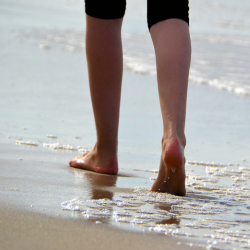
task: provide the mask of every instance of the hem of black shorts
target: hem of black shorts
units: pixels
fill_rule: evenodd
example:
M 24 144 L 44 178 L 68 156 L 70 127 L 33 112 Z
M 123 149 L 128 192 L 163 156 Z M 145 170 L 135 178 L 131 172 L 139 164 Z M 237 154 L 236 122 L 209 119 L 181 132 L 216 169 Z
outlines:
M 156 21 L 155 21 L 148 23 L 148 28 L 150 32 L 150 29 L 151 27 L 159 22 L 164 21 L 170 19 L 179 19 L 185 21 L 189 26 L 189 19 L 185 19 L 180 17 L 172 16 L 174 17 L 171 17 L 159 19 Z
M 87 15 L 95 18 L 107 20 L 119 19 L 124 17 L 124 14 L 123 16 L 119 16 L 110 18 L 111 17 L 99 16 L 98 14 L 98 16 L 88 13 L 86 13 Z

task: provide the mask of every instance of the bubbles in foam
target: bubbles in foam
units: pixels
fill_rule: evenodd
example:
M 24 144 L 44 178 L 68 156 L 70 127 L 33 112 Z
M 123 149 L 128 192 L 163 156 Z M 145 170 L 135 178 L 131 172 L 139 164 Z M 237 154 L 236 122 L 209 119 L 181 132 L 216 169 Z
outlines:
M 56 139 L 57 139 L 57 136 L 51 134 L 47 134 L 47 138 Z
M 144 172 L 157 173 L 159 172 L 159 169 L 153 169 L 151 170 L 147 170 Z
M 89 152 L 89 149 L 84 147 L 80 146 L 75 147 L 75 146 L 68 144 L 61 144 L 57 142 L 58 143 L 43 143 L 43 147 L 51 148 L 55 150 L 63 150 L 76 151 L 84 153 Z M 25 141 L 20 138 L 14 144 L 21 145 L 38 146 L 39 144 L 35 142 L 27 141 Z M 47 134 L 47 138 L 54 139 L 58 138 L 57 137 L 57 136 L 51 134 Z M 42 141 L 37 141 L 40 143 L 42 143 Z
M 82 147 L 81 146 L 75 147 L 71 145 L 67 145 L 56 143 L 43 143 L 43 147 L 47 147 L 51 148 L 55 150 L 65 150 L 74 151 L 85 152 L 89 152 L 89 149 Z
M 17 140 L 15 143 L 15 144 L 20 145 L 25 145 L 34 146 L 38 146 L 38 143 L 29 141 Z
M 38 46 L 39 48 L 45 50 L 50 49 L 50 45 L 45 43 L 40 43 Z
M 115 216 L 122 217 L 132 217 L 132 215 L 127 212 L 120 212 L 116 211 L 112 214 Z
M 136 73 L 143 74 L 147 74 L 148 72 L 143 64 L 143 62 L 141 62 L 132 58 L 128 57 L 129 56 L 124 56 L 123 59 L 124 59 L 124 63 L 125 67 L 135 72 Z
M 110 224 L 128 227 L 131 225 L 135 228 L 161 233 L 175 237 L 198 237 L 205 240 L 203 247 L 208 247 L 215 246 L 220 249 L 229 249 L 238 248 L 243 246 L 246 248 L 250 246 L 249 213 L 250 205 L 249 201 L 250 195 L 250 188 L 244 184 L 249 184 L 249 175 L 250 169 L 244 166 L 229 164 L 224 164 L 197 162 L 189 162 L 187 164 L 187 170 L 194 165 L 203 169 L 204 175 L 195 175 L 193 172 L 187 171 L 186 175 L 187 196 L 181 197 L 165 193 L 150 192 L 147 187 L 135 187 L 134 192 L 129 194 L 117 194 L 114 200 L 105 199 L 95 200 L 87 200 L 79 198 L 61 204 L 62 208 L 72 211 L 78 211 L 85 218 L 107 218 Z M 144 171 L 150 175 L 158 171 Z M 238 233 L 237 229 L 242 229 Z

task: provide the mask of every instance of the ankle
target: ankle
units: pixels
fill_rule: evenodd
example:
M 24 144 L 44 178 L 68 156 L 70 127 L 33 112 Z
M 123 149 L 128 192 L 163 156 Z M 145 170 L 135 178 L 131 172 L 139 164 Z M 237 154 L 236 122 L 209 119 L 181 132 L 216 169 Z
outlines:
M 174 135 L 172 134 L 164 134 L 162 140 L 162 145 L 164 149 L 168 144 L 176 143 L 183 147 L 184 149 L 186 145 L 186 139 L 185 135 L 179 136 L 178 137 L 175 133 Z
M 99 153 L 104 154 L 102 153 L 113 155 L 117 155 L 117 142 L 107 142 L 101 141 L 103 142 L 98 141 L 97 142 L 94 148 L 95 148 L 95 150 Z

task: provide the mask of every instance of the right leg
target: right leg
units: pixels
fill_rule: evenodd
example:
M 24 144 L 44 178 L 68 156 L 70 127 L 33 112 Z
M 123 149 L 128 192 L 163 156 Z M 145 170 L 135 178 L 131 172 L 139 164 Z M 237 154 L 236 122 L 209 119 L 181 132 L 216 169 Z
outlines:
M 166 192 L 178 195 L 185 195 L 186 191 L 185 186 L 185 164 L 184 149 L 186 144 L 185 131 L 185 126 L 186 104 L 188 80 L 191 54 L 191 47 L 188 22 L 188 0 L 182 0 L 170 1 L 167 9 L 164 1 L 149 0 L 149 15 L 149 27 L 155 50 L 157 70 L 157 75 L 160 104 L 162 113 L 163 127 L 162 152 L 160 162 L 159 174 L 151 189 L 153 191 L 162 192 Z
M 76 157 L 70 161 L 70 166 L 77 168 L 80 168 L 106 174 L 117 174 L 118 170 L 117 152 L 118 134 L 119 115 L 121 88 L 123 65 L 123 61 L 121 37 L 121 28 L 123 18 L 113 19 L 109 20 L 101 19 L 86 15 L 87 26 L 86 35 L 86 52 L 88 65 L 89 81 L 97 135 L 97 141 L 93 149 L 87 154 L 81 157 Z

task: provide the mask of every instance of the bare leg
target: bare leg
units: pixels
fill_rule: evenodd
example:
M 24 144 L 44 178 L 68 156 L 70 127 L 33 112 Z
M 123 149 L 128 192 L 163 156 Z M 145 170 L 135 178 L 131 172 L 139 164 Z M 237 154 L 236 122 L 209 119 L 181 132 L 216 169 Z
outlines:
M 189 28 L 187 23 L 178 19 L 170 19 L 158 23 L 152 26 L 150 30 L 151 36 L 155 47 L 157 70 L 157 76 L 160 102 L 162 114 L 164 132 L 162 142 L 162 152 L 159 173 L 157 178 L 151 189 L 152 191 L 163 192 L 167 192 L 178 195 L 186 195 L 185 182 L 185 163 L 184 150 L 186 143 L 185 132 L 184 134 L 185 127 L 186 105 L 188 79 L 191 55 L 191 45 L 190 41 Z
M 117 174 L 118 170 L 117 153 L 119 115 L 122 77 L 123 67 L 123 61 L 121 35 L 122 18 L 120 19 L 107 20 L 99 19 L 86 15 L 87 26 L 86 35 L 86 49 L 91 97 L 95 120 L 97 135 L 97 141 L 93 149 L 86 155 L 72 159 L 69 164 L 73 167 L 85 169 L 106 174 Z

